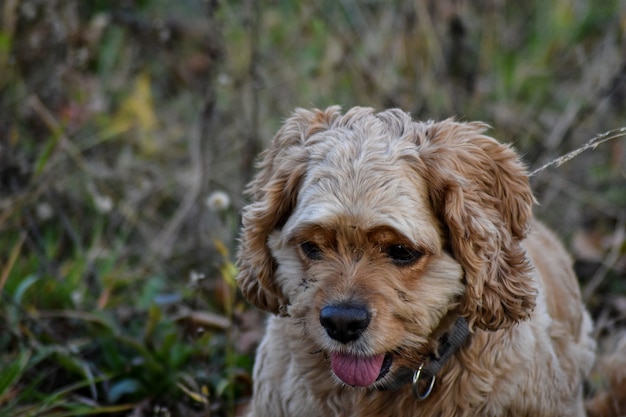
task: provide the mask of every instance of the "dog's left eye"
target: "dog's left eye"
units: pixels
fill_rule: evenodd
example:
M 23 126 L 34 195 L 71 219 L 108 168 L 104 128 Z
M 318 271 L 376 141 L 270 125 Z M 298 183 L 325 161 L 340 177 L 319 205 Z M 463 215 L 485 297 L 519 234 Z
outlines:
M 386 254 L 396 265 L 401 266 L 407 266 L 418 260 L 423 254 L 418 251 L 401 244 L 395 244 L 393 245 L 389 245 L 386 249 Z

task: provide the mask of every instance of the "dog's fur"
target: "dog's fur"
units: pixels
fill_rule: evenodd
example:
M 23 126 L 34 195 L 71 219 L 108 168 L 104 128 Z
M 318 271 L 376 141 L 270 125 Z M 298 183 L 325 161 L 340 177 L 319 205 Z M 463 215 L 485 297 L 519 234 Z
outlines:
M 415 123 L 406 113 L 395 109 L 377 113 L 368 108 L 353 108 L 343 115 L 337 106 L 322 111 L 298 109 L 285 123 L 261 158 L 260 171 L 249 187 L 252 202 L 243 211 L 238 283 L 247 300 L 273 314 L 257 354 L 250 416 L 360 416 L 585 416 L 582 383 L 594 362 L 595 343 L 590 334 L 592 329 L 567 252 L 548 229 L 532 218 L 533 199 L 526 170 L 513 150 L 484 134 L 487 126 L 481 123 L 439 122 Z M 460 316 L 465 318 L 472 334 L 437 374 L 433 393 L 420 403 L 411 395 L 411 386 L 397 376 L 415 370 L 436 352 L 441 337 Z M 333 370 L 333 355 L 369 358 L 384 354 L 393 359 L 379 379 L 362 387 L 348 386 Z M 348 341 L 333 339 L 319 320 L 325 306 L 355 305 L 367 310 L 368 326 Z

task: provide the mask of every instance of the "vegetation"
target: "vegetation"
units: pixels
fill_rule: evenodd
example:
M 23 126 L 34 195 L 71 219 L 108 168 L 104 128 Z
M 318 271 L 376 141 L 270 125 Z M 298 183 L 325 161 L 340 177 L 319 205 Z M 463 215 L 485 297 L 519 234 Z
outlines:
M 0 7 L 0 417 L 101 415 L 143 417 L 237 415 L 250 393 L 252 354 L 262 329 L 263 317 L 245 304 L 237 292 L 233 263 L 243 188 L 254 172 L 253 159 L 293 108 L 337 104 L 403 108 L 419 119 L 457 118 L 490 122 L 493 136 L 517 146 L 532 169 L 576 149 L 601 132 L 619 129 L 626 124 L 626 5 L 620 0 L 569 0 L 513 2 L 391 1 L 318 1 L 117 0 L 3 0 Z M 575 258 L 585 296 L 604 338 L 626 323 L 626 142 L 618 137 L 558 167 L 551 166 L 531 177 L 539 202 L 536 212 L 564 237 Z

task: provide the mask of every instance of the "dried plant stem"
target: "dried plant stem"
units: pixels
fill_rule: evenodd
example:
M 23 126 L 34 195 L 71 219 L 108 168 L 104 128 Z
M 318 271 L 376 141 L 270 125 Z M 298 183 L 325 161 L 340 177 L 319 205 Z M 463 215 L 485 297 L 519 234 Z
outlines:
M 590 140 L 584 145 L 536 169 L 529 174 L 531 177 L 552 166 L 560 166 L 574 158 L 583 152 L 591 148 L 595 149 L 599 145 L 605 142 L 622 137 L 626 137 L 626 127 L 621 127 L 597 135 Z
M 196 205 L 201 194 L 204 169 L 202 162 L 202 149 L 200 136 L 200 132 L 194 131 L 189 138 L 189 155 L 192 166 L 192 178 L 190 187 L 185 194 L 182 202 L 171 219 L 153 242 L 152 247 L 156 255 L 168 258 L 171 256 L 176 240 L 185 220 Z

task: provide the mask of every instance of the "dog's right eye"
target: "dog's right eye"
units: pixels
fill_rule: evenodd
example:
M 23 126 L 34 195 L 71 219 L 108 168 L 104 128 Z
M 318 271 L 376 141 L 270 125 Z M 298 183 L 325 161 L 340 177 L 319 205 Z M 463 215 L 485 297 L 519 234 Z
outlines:
M 317 260 L 321 259 L 322 255 L 322 252 L 318 245 L 314 243 L 310 242 L 305 242 L 300 245 L 300 247 L 304 255 L 308 258 L 312 260 Z
M 393 244 L 386 248 L 387 255 L 396 265 L 401 266 L 407 266 L 412 264 L 419 259 L 422 255 L 422 253 L 408 247 L 404 245 L 398 244 Z

